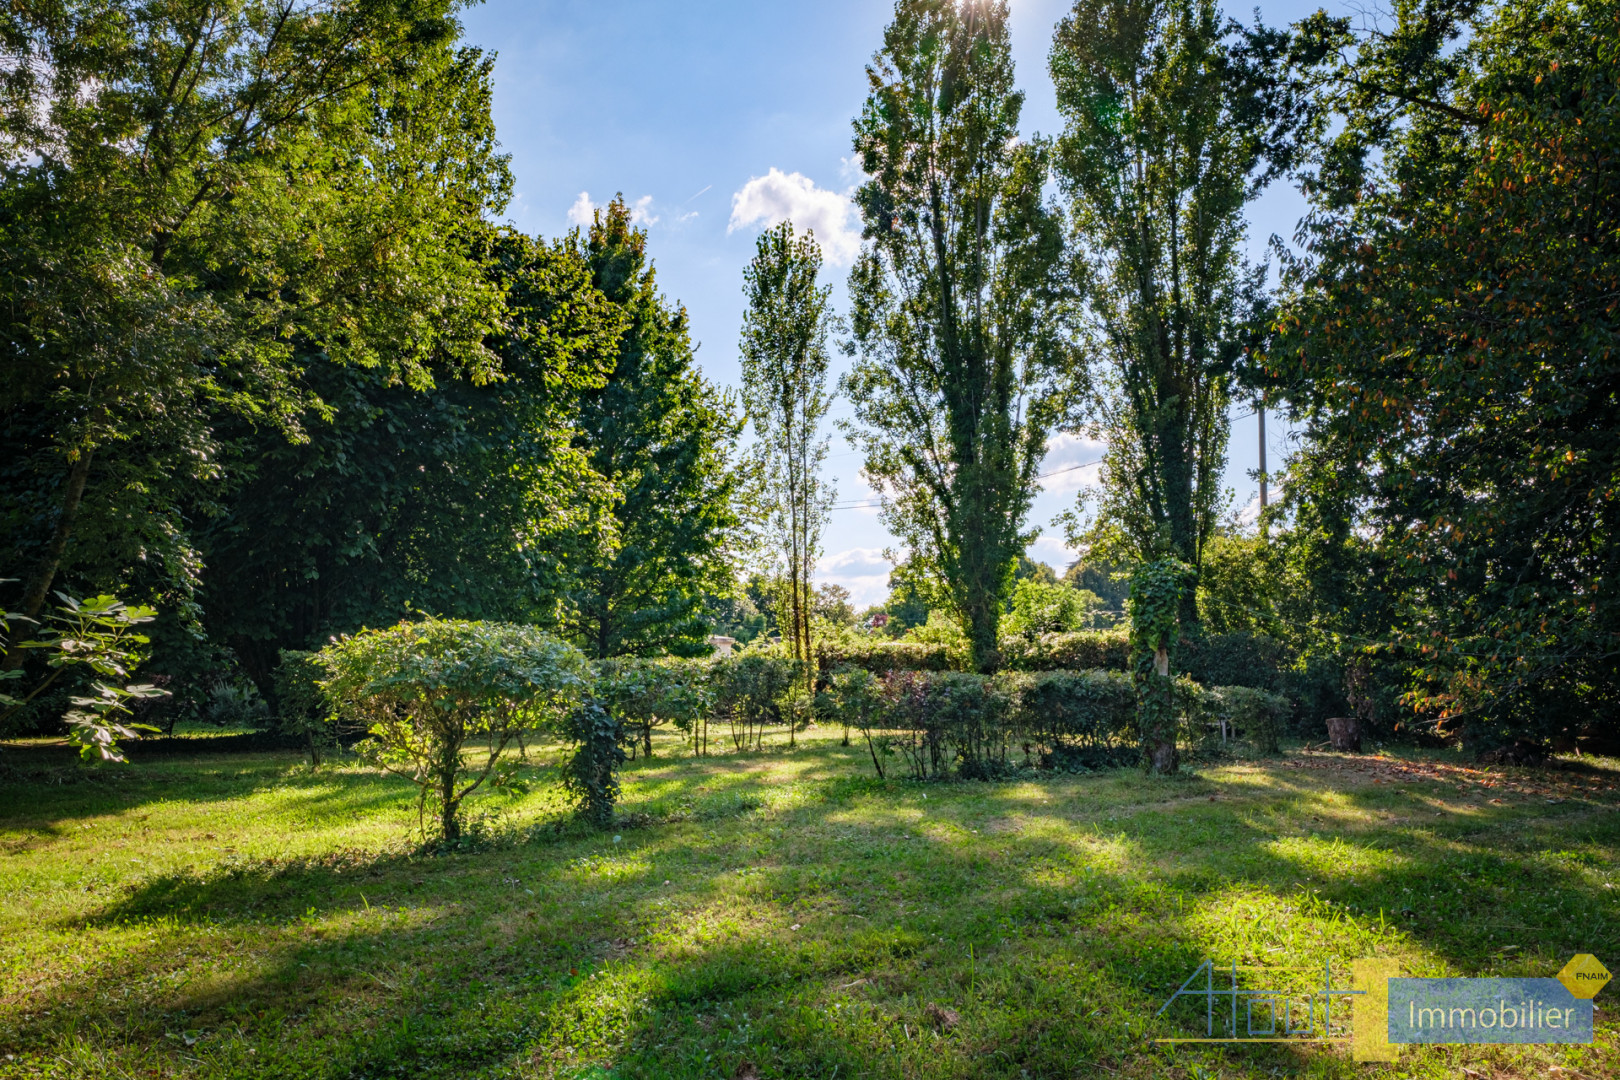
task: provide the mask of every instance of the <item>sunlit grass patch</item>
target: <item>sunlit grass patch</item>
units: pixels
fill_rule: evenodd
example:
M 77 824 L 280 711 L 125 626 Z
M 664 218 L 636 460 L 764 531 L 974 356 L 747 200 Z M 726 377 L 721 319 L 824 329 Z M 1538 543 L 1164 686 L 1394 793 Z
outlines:
M 557 748 L 531 748 L 534 783 L 526 793 L 477 796 L 468 812 L 489 822 L 481 842 L 447 855 L 420 848 L 409 786 L 345 764 L 313 772 L 283 754 L 135 764 L 120 781 L 0 792 L 0 1077 L 694 1077 L 735 1077 L 746 1063 L 762 1077 L 1179 1077 L 1368 1076 L 1338 1048 L 1164 1049 L 1146 1041 L 1167 1028 L 1153 1013 L 1203 959 L 1308 970 L 1377 953 L 1418 974 L 1550 974 L 1575 950 L 1620 957 L 1620 816 L 1601 794 L 1496 806 L 1429 780 L 1374 784 L 1360 762 L 1314 756 L 1216 766 L 1169 783 L 1124 771 L 957 785 L 874 779 L 860 755 L 814 733 L 799 750 L 690 759 L 671 738 L 625 770 L 620 826 L 605 834 L 575 827 L 541 767 Z M 1600 1013 L 1600 1047 L 1563 1050 L 1474 1048 L 1413 1053 L 1395 1076 L 1455 1077 L 1461 1064 L 1504 1078 L 1542 1076 L 1556 1063 L 1596 1076 L 1620 1072 L 1612 1024 Z M 1425 775 L 1450 764 L 1435 755 L 1388 759 Z

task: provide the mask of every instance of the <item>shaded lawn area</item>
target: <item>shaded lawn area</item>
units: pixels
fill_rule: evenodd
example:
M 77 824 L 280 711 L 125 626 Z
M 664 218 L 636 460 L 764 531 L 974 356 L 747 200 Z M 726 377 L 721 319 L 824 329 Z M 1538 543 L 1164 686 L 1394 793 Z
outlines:
M 1408 975 L 1550 975 L 1579 950 L 1620 967 L 1620 764 L 1589 759 L 1542 771 L 1473 769 L 1449 753 L 1357 758 L 1294 751 L 1280 761 L 1223 763 L 1168 782 L 1127 771 L 990 783 L 921 784 L 872 779 L 862 750 L 815 731 L 796 750 L 690 759 L 671 740 L 625 770 L 624 827 L 600 834 L 571 825 L 552 785 L 539 778 L 528 794 L 475 797 L 470 810 L 497 818 L 477 850 L 440 856 L 413 853 L 414 795 L 407 785 L 343 763 L 313 772 L 289 753 L 147 760 L 82 781 L 19 761 L 0 789 L 0 1077 L 560 1077 L 621 1078 L 1316 1077 L 1620 1077 L 1620 994 L 1599 995 L 1597 1046 L 1411 1050 L 1398 1066 L 1353 1065 L 1343 1044 L 1160 1047 L 1150 1037 L 1201 1032 L 1153 1013 L 1203 959 L 1315 969 L 1369 955 L 1397 956 Z

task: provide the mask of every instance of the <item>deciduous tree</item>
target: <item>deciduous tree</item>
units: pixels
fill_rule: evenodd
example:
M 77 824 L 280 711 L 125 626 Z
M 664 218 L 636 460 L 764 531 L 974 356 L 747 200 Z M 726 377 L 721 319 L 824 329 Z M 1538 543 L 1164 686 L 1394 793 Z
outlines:
M 998 667 L 997 628 L 1014 561 L 1027 542 L 1024 524 L 1049 433 L 1071 424 L 1077 366 L 1067 321 L 1061 217 L 1042 195 L 1050 170 L 1047 144 L 1018 137 L 1023 95 L 1014 88 L 1006 3 L 998 0 L 901 0 L 868 72 L 869 95 L 855 126 L 855 147 L 869 179 L 857 192 L 866 246 L 850 277 L 855 365 L 842 381 L 860 425 L 852 434 L 865 453 L 865 472 L 883 501 L 883 519 L 910 551 L 910 559 L 939 581 L 971 642 L 973 662 L 983 672 Z

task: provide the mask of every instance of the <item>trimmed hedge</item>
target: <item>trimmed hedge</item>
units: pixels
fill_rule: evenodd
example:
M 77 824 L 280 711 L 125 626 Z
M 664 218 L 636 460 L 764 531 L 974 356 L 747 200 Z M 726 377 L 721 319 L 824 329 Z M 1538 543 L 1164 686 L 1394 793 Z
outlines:
M 1140 759 L 1135 687 L 1129 674 L 1113 671 L 1005 673 L 990 677 L 967 673 L 894 671 L 878 678 L 863 669 L 849 668 L 833 676 L 831 689 L 825 696 L 828 715 L 862 732 L 880 777 L 889 758 L 900 758 L 913 779 L 961 778 L 986 779 L 1007 774 L 1020 766 L 1075 771 L 1124 765 Z M 1175 680 L 1174 698 L 1184 739 L 1220 739 L 1223 720 L 1228 740 L 1244 739 L 1261 753 L 1274 752 L 1290 703 L 1279 695 L 1247 687 L 1205 688 L 1185 676 Z
M 1205 686 L 1248 687 L 1275 693 L 1283 690 L 1292 667 L 1292 659 L 1286 644 L 1272 637 L 1241 631 L 1184 638 L 1178 649 L 1178 666 L 1182 672 Z
M 865 670 L 877 675 L 884 675 L 891 671 L 922 671 L 943 672 L 951 669 L 946 645 L 901 641 L 862 641 L 834 640 L 817 642 L 815 651 L 819 671 L 824 682 L 829 673 L 844 668 Z
M 1286 645 L 1276 639 L 1245 631 L 1187 637 L 1177 646 L 1179 672 L 1206 686 L 1241 686 L 1276 692 L 1284 690 L 1293 664 Z M 1129 634 L 1123 628 L 1046 634 L 1033 638 L 1009 635 L 1000 641 L 1005 670 L 1018 672 L 1130 670 Z M 946 646 L 905 641 L 851 641 L 846 639 L 818 642 L 816 649 L 821 690 L 826 688 L 829 673 L 844 668 L 858 668 L 880 676 L 892 671 L 950 671 L 951 665 Z
M 952 777 L 987 779 L 1010 772 L 1020 764 L 1041 768 L 1073 770 L 1122 764 L 1136 758 L 1133 685 L 1124 673 L 1103 671 L 1027 673 L 1006 673 L 991 677 L 959 672 L 894 671 L 874 680 L 864 669 L 850 668 L 834 676 L 828 697 L 830 714 L 863 732 L 880 776 L 890 755 L 901 757 L 913 779 Z
M 1004 639 L 1001 644 L 1005 666 L 1008 670 L 1029 672 L 1066 670 L 1071 671 L 1105 670 L 1128 671 L 1130 662 L 1129 634 L 1123 630 L 1109 630 L 1043 634 L 1033 639 L 1012 637 Z

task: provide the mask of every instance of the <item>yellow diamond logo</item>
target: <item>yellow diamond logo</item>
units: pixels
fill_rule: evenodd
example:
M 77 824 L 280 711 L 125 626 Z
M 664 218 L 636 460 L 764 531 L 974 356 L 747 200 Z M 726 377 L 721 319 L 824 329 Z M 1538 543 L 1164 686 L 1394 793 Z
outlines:
M 1592 954 L 1578 954 L 1569 961 L 1556 977 L 1576 999 L 1591 999 L 1604 987 L 1611 977 L 1610 973 Z

